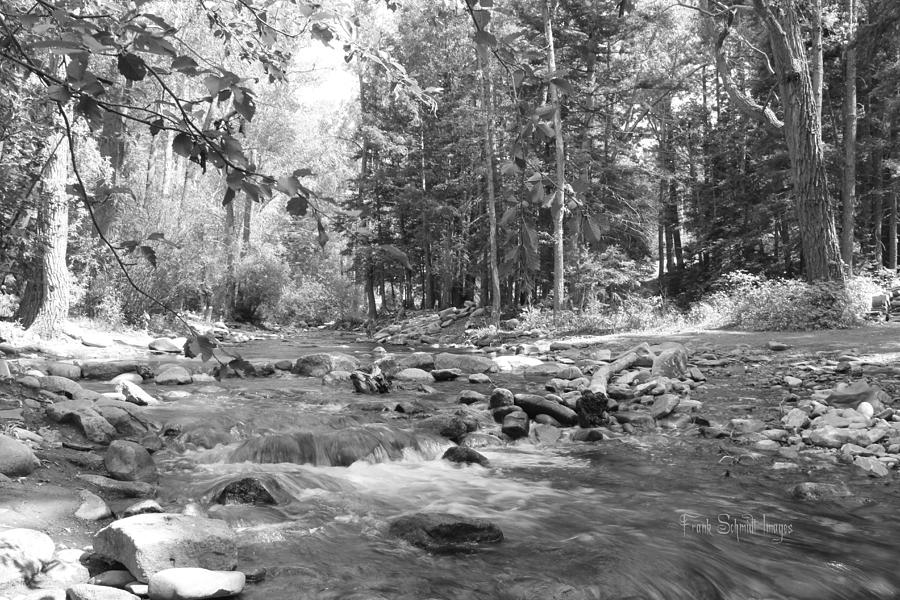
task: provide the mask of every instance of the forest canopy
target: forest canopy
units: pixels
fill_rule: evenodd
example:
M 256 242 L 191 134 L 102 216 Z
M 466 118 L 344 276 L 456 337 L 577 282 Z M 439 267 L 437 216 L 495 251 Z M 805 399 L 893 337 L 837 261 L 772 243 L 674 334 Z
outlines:
M 897 113 L 900 82 L 900 7 L 890 0 L 438 0 L 324 2 L 227 0 L 219 2 L 4 1 L 0 5 L 0 249 L 1 315 L 50 336 L 69 312 L 120 324 L 137 324 L 148 314 L 195 311 L 228 319 L 289 324 L 376 318 L 396 310 L 446 308 L 468 301 L 489 308 L 490 323 L 535 305 L 579 313 L 670 303 L 684 307 L 722 291 L 738 272 L 756 281 L 801 279 L 832 294 L 862 273 L 890 282 L 897 268 Z

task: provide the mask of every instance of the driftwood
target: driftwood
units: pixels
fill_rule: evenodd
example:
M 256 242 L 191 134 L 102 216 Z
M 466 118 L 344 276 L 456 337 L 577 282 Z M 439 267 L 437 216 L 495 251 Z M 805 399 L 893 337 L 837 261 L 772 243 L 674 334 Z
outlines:
M 598 366 L 592 375 L 588 390 L 595 395 L 599 395 L 603 397 L 607 397 L 607 385 L 611 376 L 632 366 L 641 358 L 647 356 L 653 357 L 654 353 L 645 342 L 621 354 L 608 364 Z

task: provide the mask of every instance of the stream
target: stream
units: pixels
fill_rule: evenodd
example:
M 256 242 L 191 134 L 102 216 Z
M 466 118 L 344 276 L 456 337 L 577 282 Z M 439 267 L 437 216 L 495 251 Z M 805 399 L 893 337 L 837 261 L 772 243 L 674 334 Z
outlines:
M 161 472 L 160 501 L 166 507 L 198 502 L 213 516 L 227 520 L 239 532 L 240 568 L 265 567 L 267 579 L 244 589 L 243 598 L 359 599 L 729 599 L 900 599 L 900 573 L 894 561 L 900 545 L 900 524 L 892 478 L 875 483 L 844 465 L 812 473 L 773 471 L 770 456 L 735 463 L 722 454 L 719 441 L 702 439 L 689 429 L 592 443 L 521 441 L 510 445 L 479 449 L 491 466 L 458 465 L 439 459 L 452 442 L 408 430 L 416 417 L 372 409 L 372 402 L 389 398 L 354 394 L 349 383 L 325 388 L 318 379 L 287 376 L 186 386 L 192 397 L 146 409 L 148 417 L 180 434 L 179 441 L 154 455 Z M 489 519 L 503 530 L 505 541 L 470 554 L 431 554 L 386 535 L 390 519 L 424 510 Z M 240 348 L 244 358 L 275 360 L 323 350 L 339 350 L 365 358 L 372 345 L 351 343 L 342 346 L 320 334 L 289 341 L 254 341 Z M 237 450 L 260 436 L 296 436 L 302 432 L 318 452 L 313 464 L 257 463 Z M 279 503 L 270 506 L 218 505 L 210 501 L 226 483 L 249 476 L 265 481 Z M 794 500 L 786 490 L 800 481 L 837 481 L 844 478 L 856 494 L 844 503 Z M 389 393 L 390 401 L 422 401 L 434 407 L 453 408 L 460 389 L 487 391 L 487 386 L 448 381 L 434 386 L 440 393 L 426 397 L 411 389 Z M 346 444 L 366 444 L 372 435 L 406 440 L 402 449 L 377 447 L 349 466 L 335 466 L 334 445 L 323 441 L 346 437 Z M 495 384 L 519 391 L 526 386 L 521 375 L 492 375 Z

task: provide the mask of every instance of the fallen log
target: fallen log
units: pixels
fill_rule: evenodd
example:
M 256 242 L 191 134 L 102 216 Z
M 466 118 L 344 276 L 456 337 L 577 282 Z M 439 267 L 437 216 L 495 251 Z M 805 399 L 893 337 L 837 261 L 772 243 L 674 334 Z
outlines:
M 607 364 L 598 366 L 593 373 L 588 389 L 594 394 L 607 397 L 607 385 L 611 376 L 632 366 L 641 358 L 647 356 L 653 356 L 653 353 L 648 344 L 642 343 L 621 354 L 611 362 Z

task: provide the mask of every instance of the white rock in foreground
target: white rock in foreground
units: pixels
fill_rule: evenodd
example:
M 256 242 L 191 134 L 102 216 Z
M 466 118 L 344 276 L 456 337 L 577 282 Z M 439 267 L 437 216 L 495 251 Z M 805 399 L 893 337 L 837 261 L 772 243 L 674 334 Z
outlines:
M 245 575 L 237 571 L 215 571 L 199 568 L 172 568 L 157 572 L 151 577 L 149 583 L 149 595 L 151 600 L 199 600 L 232 596 L 241 592 L 245 584 Z
M 162 570 L 177 567 L 199 567 L 215 570 L 233 570 L 237 563 L 237 550 L 234 540 L 234 533 L 226 523 L 220 520 L 169 513 L 146 513 L 118 520 L 99 531 L 94 538 L 94 550 L 97 554 L 121 562 L 140 582 L 148 582 L 152 575 Z

